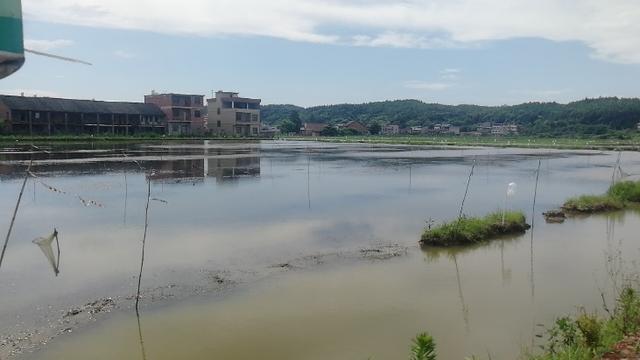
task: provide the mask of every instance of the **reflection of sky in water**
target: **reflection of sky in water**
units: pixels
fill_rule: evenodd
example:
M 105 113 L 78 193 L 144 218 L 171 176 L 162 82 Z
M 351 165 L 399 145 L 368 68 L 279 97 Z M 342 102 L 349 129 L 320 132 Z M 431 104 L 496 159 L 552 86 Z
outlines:
M 441 221 L 456 217 L 473 158 L 478 160 L 464 212 L 471 215 L 501 208 L 508 182 L 516 182 L 519 189 L 508 205 L 529 213 L 538 157 L 543 157 L 538 198 L 538 212 L 557 206 L 570 195 L 604 191 L 609 184 L 616 155 L 612 153 L 475 148 L 437 149 L 413 147 L 270 142 L 262 144 L 212 143 L 143 146 L 109 145 L 88 152 L 75 145 L 71 149 L 53 147 L 50 155 L 37 154 L 39 161 L 34 170 L 46 184 L 103 204 L 104 208 L 84 207 L 76 197 L 51 192 L 40 185 L 28 184 L 0 278 L 0 291 L 3 295 L 0 319 L 20 309 L 59 303 L 81 303 L 99 296 L 131 293 L 137 271 L 146 194 L 145 178 L 134 163 L 122 159 L 121 151 L 158 171 L 152 179 L 152 196 L 169 202 L 151 202 L 145 285 L 150 287 L 199 276 L 199 270 L 247 269 L 270 265 L 313 253 L 359 248 L 380 243 L 415 245 L 427 218 Z M 30 156 L 0 151 L 0 212 L 8 222 L 20 184 L 18 166 Z M 62 250 L 61 274 L 56 279 L 32 240 L 51 233 L 55 226 L 59 231 Z M 623 157 L 625 172 L 640 173 L 640 155 L 626 152 Z M 564 262 L 550 254 L 545 270 L 560 268 Z M 545 243 L 544 226 L 539 234 L 541 246 Z M 557 227 L 559 232 L 571 231 L 571 226 Z M 496 259 L 484 260 L 477 258 L 488 266 Z M 125 218 L 125 172 L 127 181 Z
M 565 225 L 548 225 L 543 222 L 536 228 L 534 264 L 535 294 L 531 290 L 530 244 L 528 236 L 496 241 L 476 247 L 440 250 L 411 251 L 408 256 L 384 262 L 368 262 L 345 266 L 332 264 L 309 271 L 296 272 L 271 279 L 218 300 L 206 298 L 145 311 L 142 320 L 147 356 L 154 359 L 201 359 L 205 358 L 240 359 L 355 359 L 368 358 L 389 359 L 406 358 L 409 340 L 419 332 L 427 330 L 436 338 L 439 356 L 445 359 L 461 359 L 472 354 L 501 359 L 516 359 L 523 346 L 540 345 L 540 340 L 533 335 L 543 332 L 536 324 L 550 324 L 555 317 L 576 311 L 576 304 L 584 305 L 588 310 L 601 309 L 600 289 L 608 290 L 604 259 L 612 251 L 620 250 L 631 259 L 638 256 L 636 229 L 640 223 L 638 213 L 627 213 L 568 220 Z M 129 312 L 113 319 L 92 330 L 57 341 L 38 358 L 84 359 L 90 353 L 93 359 L 134 358 L 139 354 L 134 316 Z M 353 231 L 339 226 L 338 231 Z

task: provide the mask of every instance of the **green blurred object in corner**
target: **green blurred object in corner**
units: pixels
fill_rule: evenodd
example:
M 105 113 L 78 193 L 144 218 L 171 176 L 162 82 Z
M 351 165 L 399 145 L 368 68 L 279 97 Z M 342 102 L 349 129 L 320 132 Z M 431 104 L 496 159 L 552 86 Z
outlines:
M 0 3 L 0 79 L 4 78 L 19 70 L 25 61 L 24 52 L 23 27 L 21 5 L 21 0 L 2 0 Z

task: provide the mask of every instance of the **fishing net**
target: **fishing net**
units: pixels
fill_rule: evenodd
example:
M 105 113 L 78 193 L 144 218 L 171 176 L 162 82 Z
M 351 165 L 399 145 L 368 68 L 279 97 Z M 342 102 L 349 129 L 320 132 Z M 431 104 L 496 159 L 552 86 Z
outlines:
M 50 235 L 46 237 L 41 237 L 34 240 L 33 241 L 34 244 L 38 245 L 40 249 L 43 253 L 52 267 L 55 275 L 57 276 L 59 274 L 60 254 L 60 250 L 58 238 L 58 232 L 54 228 L 54 232 Z M 53 246 L 53 240 L 56 240 L 57 250 L 57 257 L 54 253 Z

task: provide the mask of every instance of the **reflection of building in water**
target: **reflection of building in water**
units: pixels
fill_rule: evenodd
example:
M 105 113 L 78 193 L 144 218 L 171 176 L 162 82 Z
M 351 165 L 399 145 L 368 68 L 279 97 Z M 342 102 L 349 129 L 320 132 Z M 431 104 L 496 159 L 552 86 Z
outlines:
M 215 177 L 217 182 L 224 182 L 237 180 L 242 177 L 259 177 L 261 173 L 260 162 L 260 156 L 249 156 L 247 157 L 211 158 L 207 160 L 207 164 L 206 175 L 210 177 Z
M 158 161 L 151 161 L 147 163 L 149 167 L 155 170 L 154 174 L 150 176 L 150 180 L 158 182 L 203 182 L 205 175 L 205 163 L 204 159 L 180 159 L 182 160 Z

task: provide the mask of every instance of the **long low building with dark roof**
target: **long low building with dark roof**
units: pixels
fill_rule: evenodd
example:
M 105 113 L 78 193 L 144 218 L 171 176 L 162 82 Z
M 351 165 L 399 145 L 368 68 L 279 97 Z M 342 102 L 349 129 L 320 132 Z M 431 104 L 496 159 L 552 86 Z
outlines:
M 165 133 L 167 121 L 164 112 L 157 106 L 152 104 L 125 102 L 112 102 L 88 100 L 78 100 L 43 97 L 32 97 L 0 95 L 0 132 L 16 134 L 44 135 L 67 134 L 103 134 L 124 135 L 146 133 Z

